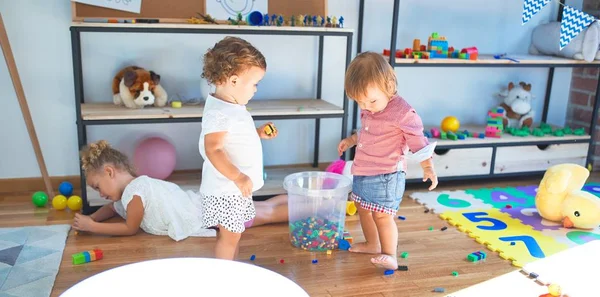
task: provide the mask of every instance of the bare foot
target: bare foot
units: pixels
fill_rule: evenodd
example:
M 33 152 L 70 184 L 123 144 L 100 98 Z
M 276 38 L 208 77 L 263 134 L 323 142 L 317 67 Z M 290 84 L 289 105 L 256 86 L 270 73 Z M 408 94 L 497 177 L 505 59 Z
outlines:
M 349 250 L 351 252 L 358 253 L 377 254 L 381 253 L 381 247 L 377 244 L 370 244 L 366 242 L 352 244 Z
M 398 264 L 396 258 L 388 255 L 381 255 L 371 259 L 371 262 L 376 266 L 380 268 L 390 269 L 395 270 L 398 268 Z

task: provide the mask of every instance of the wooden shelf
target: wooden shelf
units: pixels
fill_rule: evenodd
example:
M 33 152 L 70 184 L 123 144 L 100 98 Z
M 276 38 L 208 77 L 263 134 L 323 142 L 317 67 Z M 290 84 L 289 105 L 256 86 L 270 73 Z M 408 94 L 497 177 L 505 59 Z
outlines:
M 430 138 L 429 141 L 432 142 L 436 141 L 438 147 L 469 146 L 483 146 L 487 145 L 492 146 L 497 144 L 499 145 L 503 145 L 519 143 L 540 143 L 557 142 L 580 141 L 585 141 L 591 138 L 589 134 L 579 136 L 575 135 L 565 135 L 561 137 L 557 136 L 548 135 L 540 137 L 532 136 L 532 135 L 523 137 L 515 136 L 505 133 L 499 138 L 487 137 L 482 139 L 480 138 L 467 138 L 463 140 L 443 140 L 435 138 Z M 485 126 L 468 125 L 464 126 L 461 125 L 459 130 L 462 131 L 467 130 L 471 132 L 481 133 L 485 133 Z M 431 127 L 426 130 L 430 131 Z
M 303 171 L 323 171 L 328 164 L 321 164 L 319 168 L 314 168 L 307 165 L 300 165 L 280 166 L 264 169 L 267 173 L 267 179 L 264 186 L 254 194 L 255 197 L 262 196 L 273 196 L 286 193 L 283 187 L 283 179 L 290 174 Z M 199 190 L 201 179 L 201 171 L 186 171 L 184 172 L 175 172 L 169 177 L 168 181 L 178 184 L 185 191 L 190 190 L 198 192 Z M 90 206 L 100 206 L 108 203 L 108 201 L 100 197 L 97 191 L 93 190 L 90 186 L 87 186 L 87 196 Z
M 235 31 L 270 31 L 293 32 L 317 32 L 340 33 L 353 33 L 355 30 L 348 28 L 315 27 L 289 26 L 252 26 L 244 25 L 240 26 L 234 25 L 197 24 L 177 23 L 137 23 L 133 24 L 127 23 L 105 23 L 83 22 L 72 22 L 71 27 L 88 28 L 102 28 L 125 29 L 179 29 L 186 30 L 193 29 L 212 30 Z
M 437 65 L 441 66 L 446 65 L 458 65 L 462 66 L 475 65 L 490 65 L 515 66 L 515 67 L 527 65 L 528 66 L 535 66 L 539 65 L 540 67 L 551 66 L 571 66 L 573 67 L 591 65 L 598 65 L 600 68 L 600 61 L 594 61 L 590 63 L 585 61 L 550 56 L 532 55 L 508 55 L 506 56 L 521 62 L 517 63 L 506 59 L 496 59 L 491 55 L 480 55 L 478 60 L 452 59 L 429 59 L 397 58 L 395 62 L 400 67 L 407 64 Z M 388 59 L 389 59 L 389 56 L 383 56 Z
M 181 119 L 188 118 L 201 118 L 203 113 L 203 104 L 193 105 L 184 105 L 180 108 L 174 108 L 167 106 L 161 108 L 152 106 L 141 109 L 129 109 L 123 106 L 117 106 L 112 103 L 85 103 L 81 105 L 81 113 L 84 121 L 121 120 L 176 119 L 177 118 Z M 345 111 L 340 107 L 323 100 L 313 99 L 293 99 L 259 100 L 250 100 L 247 106 L 253 117 L 287 117 L 291 118 L 298 117 L 302 118 L 335 117 L 342 117 Z

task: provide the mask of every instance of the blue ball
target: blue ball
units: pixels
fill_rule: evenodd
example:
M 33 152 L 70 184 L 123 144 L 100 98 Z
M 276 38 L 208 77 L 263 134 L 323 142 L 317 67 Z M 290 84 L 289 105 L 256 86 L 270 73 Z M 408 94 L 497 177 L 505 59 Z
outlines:
M 61 194 L 68 197 L 72 195 L 73 193 L 73 186 L 70 182 L 64 181 L 66 182 L 62 182 L 59 186 L 59 190 L 60 194 Z

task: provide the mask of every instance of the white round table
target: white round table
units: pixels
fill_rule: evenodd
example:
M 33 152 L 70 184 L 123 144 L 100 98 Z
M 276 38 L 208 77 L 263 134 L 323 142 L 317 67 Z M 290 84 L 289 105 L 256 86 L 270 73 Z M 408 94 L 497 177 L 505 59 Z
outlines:
M 208 258 L 167 258 L 169 259 L 152 260 L 126 265 L 108 270 L 95 275 L 80 282 L 63 293 L 60 297 L 85 297 L 150 296 L 176 296 L 180 297 L 193 296 L 290 296 L 309 296 L 300 286 L 284 276 L 258 266 L 234 261 L 230 261 Z

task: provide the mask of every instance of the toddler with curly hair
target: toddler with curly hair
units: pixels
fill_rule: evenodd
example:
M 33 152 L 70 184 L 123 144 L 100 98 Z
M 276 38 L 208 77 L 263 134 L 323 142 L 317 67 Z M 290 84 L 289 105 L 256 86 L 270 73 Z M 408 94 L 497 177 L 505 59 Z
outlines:
M 241 235 L 245 230 L 245 224 L 252 221 L 257 214 L 252 199 L 252 193 L 264 186 L 263 173 L 263 163 L 261 139 L 270 139 L 277 136 L 277 130 L 267 135 L 264 130 L 266 124 L 257 129 L 251 115 L 245 106 L 256 92 L 258 83 L 265 75 L 267 64 L 261 52 L 248 42 L 236 37 L 225 37 L 204 54 L 204 64 L 202 77 L 215 87 L 215 91 L 207 96 L 204 108 L 199 146 L 200 153 L 204 160 L 200 190 L 202 198 L 206 224 L 217 229 L 217 241 L 214 254 L 218 258 L 232 260 L 237 257 Z

